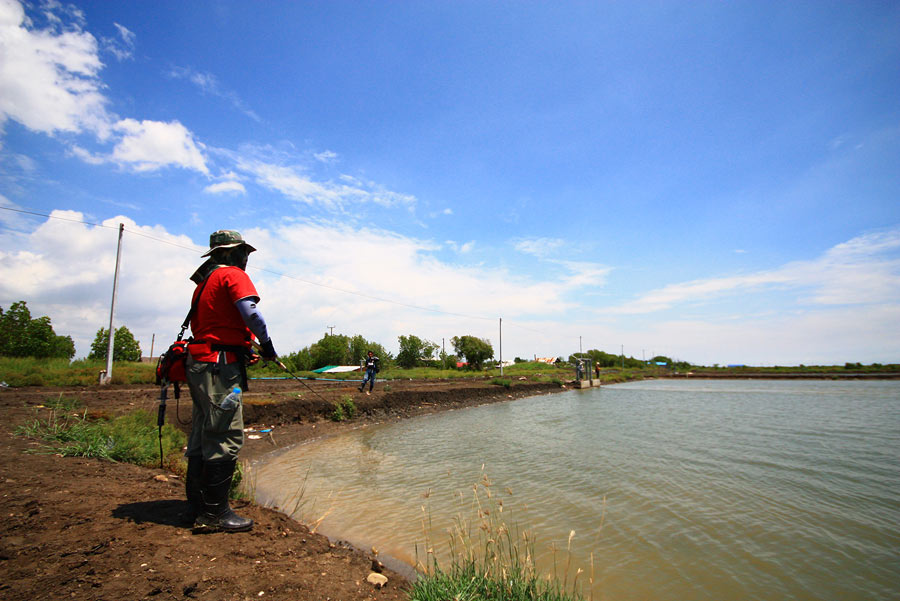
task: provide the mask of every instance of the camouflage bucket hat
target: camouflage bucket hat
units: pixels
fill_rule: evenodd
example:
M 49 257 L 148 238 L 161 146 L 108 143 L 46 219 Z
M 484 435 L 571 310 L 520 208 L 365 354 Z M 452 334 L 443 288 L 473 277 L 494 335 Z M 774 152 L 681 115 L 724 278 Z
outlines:
M 215 250 L 219 248 L 231 248 L 239 246 L 246 246 L 249 252 L 254 252 L 256 249 L 244 241 L 240 233 L 233 230 L 219 230 L 210 235 L 210 250 L 203 254 L 202 257 L 207 257 Z

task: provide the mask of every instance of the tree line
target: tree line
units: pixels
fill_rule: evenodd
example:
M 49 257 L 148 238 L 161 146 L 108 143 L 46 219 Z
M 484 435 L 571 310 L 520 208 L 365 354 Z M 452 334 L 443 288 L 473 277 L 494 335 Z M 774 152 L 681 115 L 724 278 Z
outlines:
M 373 351 L 386 366 L 396 365 L 403 368 L 428 367 L 456 367 L 461 357 L 471 369 L 482 369 L 485 362 L 494 358 L 493 348 L 488 340 L 467 335 L 454 337 L 450 340 L 456 354 L 447 354 L 435 343 L 412 335 L 398 336 L 399 352 L 395 357 L 379 343 L 367 340 L 361 335 L 351 336 L 327 334 L 315 343 L 282 357 L 284 363 L 295 370 L 308 371 L 330 365 L 355 365 L 361 363 L 369 350 Z M 33 319 L 25 301 L 14 302 L 7 311 L 0 307 L 0 356 L 72 359 L 76 353 L 72 336 L 60 336 L 55 333 L 48 315 Z M 138 361 L 142 358 L 140 344 L 125 325 L 115 329 L 113 361 Z M 100 327 L 92 344 L 88 359 L 106 360 L 109 346 L 109 329 Z
M 46 315 L 33 319 L 25 301 L 19 301 L 12 304 L 6 311 L 0 306 L 0 356 L 15 357 L 56 358 L 72 359 L 75 354 L 75 345 L 71 336 L 60 336 L 54 332 L 50 318 Z M 139 344 L 127 327 L 123 326 L 115 330 L 113 361 L 140 361 L 141 351 Z M 108 354 L 109 334 L 108 329 L 102 327 L 97 333 L 88 358 L 105 360 Z
M 291 370 L 308 371 L 331 365 L 358 365 L 362 362 L 370 349 L 380 359 L 384 367 L 396 366 L 407 369 L 419 367 L 455 368 L 462 358 L 467 368 L 481 370 L 486 362 L 494 358 L 493 347 L 488 340 L 468 335 L 451 337 L 454 354 L 447 353 L 437 344 L 414 335 L 402 335 L 398 337 L 399 350 L 396 356 L 386 350 L 382 344 L 365 339 L 362 335 L 351 336 L 326 333 L 320 340 L 298 351 L 282 356 L 281 359 Z
M 330 365 L 359 365 L 371 349 L 385 367 L 397 366 L 408 370 L 419 367 L 454 368 L 461 362 L 466 369 L 481 370 L 487 362 L 494 359 L 494 350 L 489 340 L 470 335 L 454 336 L 450 340 L 454 353 L 448 353 L 438 344 L 411 334 L 398 336 L 399 351 L 395 357 L 385 347 L 360 335 L 352 336 L 326 333 L 321 339 L 306 347 L 280 358 L 292 370 L 309 371 Z M 71 336 L 59 336 L 54 332 L 49 316 L 33 318 L 24 300 L 12 304 L 6 312 L 0 306 L 0 356 L 73 359 L 75 346 Z M 688 362 L 676 362 L 666 356 L 654 356 L 649 362 L 593 349 L 583 353 L 569 355 L 568 362 L 573 364 L 579 359 L 589 359 L 601 368 L 615 367 L 638 368 L 648 364 L 663 364 L 677 369 L 689 367 Z M 125 325 L 115 329 L 113 361 L 138 361 L 142 358 L 140 345 Z M 106 360 L 109 342 L 109 330 L 100 327 L 92 344 L 89 359 Z M 556 362 L 566 362 L 560 356 Z M 516 363 L 525 361 L 516 357 Z

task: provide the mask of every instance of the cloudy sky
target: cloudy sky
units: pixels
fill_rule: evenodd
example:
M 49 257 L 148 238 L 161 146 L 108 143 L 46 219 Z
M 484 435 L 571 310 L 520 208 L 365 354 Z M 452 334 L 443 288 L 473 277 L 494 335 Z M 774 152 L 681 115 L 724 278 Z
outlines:
M 900 4 L 889 2 L 240 2 L 236 1 L 76 2 L 0 0 L 0 308 L 25 299 L 34 317 L 49 315 L 57 333 L 74 337 L 79 358 L 108 321 L 119 224 L 125 224 L 116 323 L 130 328 L 148 355 L 155 334 L 155 355 L 173 339 L 189 306 L 190 276 L 215 229 L 239 229 L 256 248 L 247 270 L 257 284 L 276 349 L 283 354 L 305 347 L 328 332 L 365 336 L 396 352 L 399 335 L 413 334 L 440 344 L 464 333 L 490 339 L 503 358 L 566 355 L 591 348 L 638 357 L 660 354 L 698 363 L 767 365 L 900 362 Z

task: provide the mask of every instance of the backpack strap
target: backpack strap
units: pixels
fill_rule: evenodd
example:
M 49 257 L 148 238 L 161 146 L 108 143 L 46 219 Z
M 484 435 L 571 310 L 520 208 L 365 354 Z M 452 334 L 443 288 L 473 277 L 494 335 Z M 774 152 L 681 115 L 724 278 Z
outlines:
M 185 318 L 181 327 L 181 330 L 177 337 L 177 341 L 181 341 L 187 328 L 189 327 L 191 319 L 198 307 L 200 298 L 205 288 L 208 281 L 208 275 L 200 285 L 200 289 L 195 298 L 188 313 Z

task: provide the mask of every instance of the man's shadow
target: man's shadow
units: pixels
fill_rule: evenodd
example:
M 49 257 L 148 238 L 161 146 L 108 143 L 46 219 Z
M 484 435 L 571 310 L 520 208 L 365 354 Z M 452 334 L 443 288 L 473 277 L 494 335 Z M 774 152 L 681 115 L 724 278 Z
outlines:
M 138 524 L 147 522 L 176 527 L 191 528 L 193 524 L 190 504 L 185 500 L 169 499 L 130 503 L 120 505 L 112 511 L 112 517 L 128 520 Z

